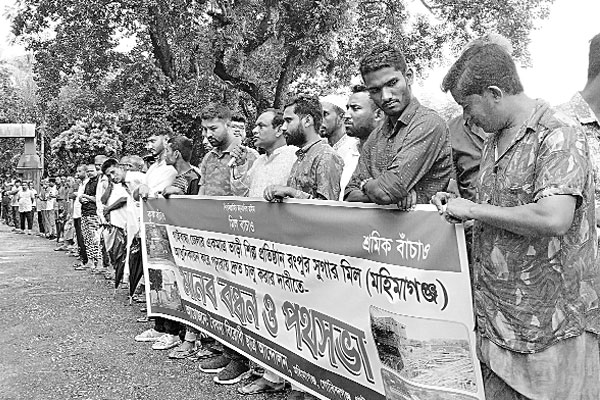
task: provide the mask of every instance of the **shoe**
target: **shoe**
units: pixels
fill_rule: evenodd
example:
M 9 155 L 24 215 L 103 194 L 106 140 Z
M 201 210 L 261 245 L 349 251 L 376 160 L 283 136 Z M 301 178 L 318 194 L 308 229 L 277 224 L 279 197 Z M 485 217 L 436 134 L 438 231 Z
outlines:
M 105 280 L 112 280 L 114 279 L 114 275 L 112 273 L 108 272 L 106 272 L 105 274 L 104 272 L 104 276 Z
M 67 250 L 64 246 L 60 246 L 58 247 L 57 247 L 53 250 L 56 251 L 67 251 Z
M 196 354 L 197 350 L 201 350 L 197 347 L 195 342 L 184 341 L 181 345 L 172 351 L 168 354 L 168 358 L 173 359 L 185 359 Z
M 178 346 L 181 342 L 178 335 L 165 334 L 159 338 L 152 346 L 152 350 L 166 350 Z
M 79 264 L 73 268 L 77 271 L 80 271 L 89 269 L 89 266 L 81 264 Z
M 285 390 L 285 382 L 278 383 L 274 383 L 267 380 L 262 377 L 236 389 L 239 394 L 246 395 L 252 395 L 266 393 L 273 393 L 280 392 Z
M 160 332 L 157 331 L 152 328 L 151 328 L 138 335 L 135 337 L 135 341 L 140 342 L 153 342 L 157 341 L 160 337 L 164 335 L 164 333 Z
M 146 323 L 150 321 L 148 317 L 146 316 L 142 316 L 144 317 L 137 318 L 136 321 L 138 323 Z
M 196 353 L 187 357 L 190 360 L 194 361 L 203 360 L 216 357 L 218 354 L 203 346 L 201 346 L 197 351 Z
M 217 374 L 213 381 L 218 384 L 228 385 L 235 384 L 239 382 L 245 377 L 246 377 L 250 369 L 247 363 L 242 361 L 232 360 L 224 369 Z
M 201 372 L 208 373 L 218 373 L 224 369 L 230 363 L 231 359 L 226 356 L 221 354 L 221 355 L 211 358 L 200 363 L 199 368 Z

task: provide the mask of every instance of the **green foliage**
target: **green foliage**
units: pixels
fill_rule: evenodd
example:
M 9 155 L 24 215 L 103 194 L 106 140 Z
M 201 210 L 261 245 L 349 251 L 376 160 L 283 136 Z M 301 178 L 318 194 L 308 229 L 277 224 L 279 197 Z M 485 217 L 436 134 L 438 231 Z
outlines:
M 96 113 L 117 113 L 124 153 L 143 154 L 145 140 L 151 133 L 171 129 L 192 138 L 195 144 L 194 162 L 202 155 L 199 134 L 199 114 L 204 105 L 213 101 L 223 102 L 252 120 L 258 111 L 267 107 L 280 107 L 289 91 L 311 91 L 319 94 L 349 83 L 358 72 L 357 66 L 362 55 L 378 42 L 396 43 L 405 53 L 408 61 L 419 71 L 433 65 L 450 52 L 457 53 L 466 42 L 487 32 L 494 31 L 507 36 L 513 44 L 515 57 L 527 62 L 529 34 L 536 19 L 546 17 L 551 0 L 422 0 L 415 2 L 400 0 L 132 0 L 117 2 L 110 0 L 18 0 L 18 11 L 12 23 L 13 32 L 33 51 L 35 58 L 35 74 L 45 121 L 44 128 L 48 138 L 56 137 L 82 118 L 88 118 Z M 129 50 L 120 49 L 123 39 L 130 39 L 134 44 Z
M 117 157 L 121 154 L 122 143 L 119 138 L 120 134 L 120 129 L 117 123 L 118 119 L 116 115 L 112 114 L 96 113 L 89 118 L 84 118 L 71 127 L 67 130 L 61 133 L 51 141 L 51 153 L 53 157 L 52 161 L 48 167 L 53 173 L 73 173 L 77 165 L 84 163 L 92 163 L 95 155 L 102 154 L 111 157 Z

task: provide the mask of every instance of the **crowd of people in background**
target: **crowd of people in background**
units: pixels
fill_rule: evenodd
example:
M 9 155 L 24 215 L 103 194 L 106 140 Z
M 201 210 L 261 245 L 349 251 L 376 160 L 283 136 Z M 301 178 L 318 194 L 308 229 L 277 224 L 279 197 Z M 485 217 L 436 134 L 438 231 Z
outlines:
M 232 117 L 232 112 L 225 104 L 208 104 L 201 114 L 202 139 L 207 152 L 199 166 L 190 164 L 193 141 L 168 130 L 148 137 L 148 158 L 128 154 L 118 159 L 98 154 L 92 163 L 76 166 L 76 175 L 44 178 L 37 191 L 32 182 L 8 177 L 2 184 L 2 220 L 18 234 L 36 234 L 58 243 L 56 248 L 79 257 L 74 269 L 103 275 L 119 284 L 127 274 L 127 258 L 139 248 L 139 203 L 150 197 L 179 195 L 244 196 L 279 202 L 287 198 L 372 203 L 408 210 L 416 204 L 433 203 L 450 223 L 465 223 L 473 287 L 478 345 L 487 399 L 597 399 L 600 394 L 599 315 L 596 218 L 600 199 L 600 34 L 591 41 L 588 83 L 570 102 L 555 109 L 543 101 L 526 97 L 506 42 L 491 34 L 468 45 L 445 77 L 442 86 L 463 109 L 463 115 L 446 121 L 433 110 L 421 105 L 412 92 L 414 74 L 399 50 L 389 44 L 375 47 L 360 61 L 360 73 L 365 84 L 352 87 L 348 97 L 300 95 L 291 99 L 282 109 L 260 110 L 250 134 L 243 119 Z M 170 350 L 168 358 L 198 360 L 200 371 L 214 375 L 215 384 L 237 384 L 246 376 L 255 377 L 237 388 L 242 395 L 284 391 L 287 384 L 275 371 L 261 369 L 233 349 L 215 342 L 193 328 L 165 318 L 154 318 L 153 326 L 134 337 L 137 342 L 151 342 L 154 350 Z M 315 398 L 294 386 L 287 397 L 293 400 Z M 150 275 L 151 284 L 161 277 Z

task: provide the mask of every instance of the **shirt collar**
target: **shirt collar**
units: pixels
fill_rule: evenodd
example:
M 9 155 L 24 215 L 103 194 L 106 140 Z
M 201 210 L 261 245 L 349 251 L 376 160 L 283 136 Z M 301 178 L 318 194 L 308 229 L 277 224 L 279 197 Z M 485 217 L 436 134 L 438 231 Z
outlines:
M 226 153 L 230 153 L 233 148 L 238 145 L 241 144 L 242 141 L 240 137 L 234 136 L 231 143 L 230 144 L 227 149 L 223 150 L 216 148 L 211 149 L 211 152 L 214 152 L 217 156 L 219 158 L 223 157 Z
M 388 125 L 391 129 L 387 131 L 392 135 L 397 133 L 400 128 L 409 124 L 420 106 L 419 101 L 415 97 L 411 97 L 410 102 L 402 112 L 397 121 L 395 125 L 392 126 L 392 122 L 390 116 L 386 116 Z
M 349 138 L 347 134 L 343 134 L 345 135 L 343 136 L 332 146 L 334 150 L 338 151 L 347 141 Z
M 296 156 L 297 154 L 298 159 L 302 159 L 308 152 L 311 148 L 322 141 L 322 139 L 319 139 L 315 141 L 306 145 L 300 149 L 296 151 Z
M 578 120 L 582 124 L 600 123 L 600 122 L 589 105 L 582 96 L 580 92 L 577 92 L 572 98 L 570 102 L 572 106 L 573 112 Z

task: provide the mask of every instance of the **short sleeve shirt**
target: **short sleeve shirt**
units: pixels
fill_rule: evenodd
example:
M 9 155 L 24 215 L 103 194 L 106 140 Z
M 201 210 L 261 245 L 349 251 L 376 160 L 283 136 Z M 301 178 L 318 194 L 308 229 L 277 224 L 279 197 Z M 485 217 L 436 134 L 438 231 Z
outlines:
M 176 176 L 175 180 L 172 185 L 182 190 L 185 195 L 194 195 L 198 194 L 199 188 L 199 183 L 200 175 L 193 168 L 188 169 L 190 170 Z
M 479 202 L 502 207 L 513 207 L 534 203 L 543 198 L 558 195 L 570 195 L 577 198 L 577 205 L 571 227 L 565 235 L 558 237 L 523 236 L 479 221 L 475 222 L 473 254 L 474 262 L 474 294 L 478 330 L 481 335 L 501 347 L 520 353 L 531 353 L 541 351 L 561 340 L 580 335 L 584 331 L 586 310 L 593 306 L 588 300 L 591 293 L 580 284 L 587 265 L 594 265 L 596 256 L 596 237 L 592 177 L 587 144 L 585 136 L 574 121 L 550 108 L 546 103 L 539 101 L 536 108 L 505 152 L 495 158 L 496 136 L 489 137 L 484 144 L 478 184 Z
M 297 158 L 292 167 L 288 181 L 287 186 L 300 190 L 310 195 L 312 198 L 326 200 L 338 200 L 340 193 L 340 182 L 344 164 L 342 159 L 331 146 L 321 140 L 306 145 L 302 148 L 296 151 Z

